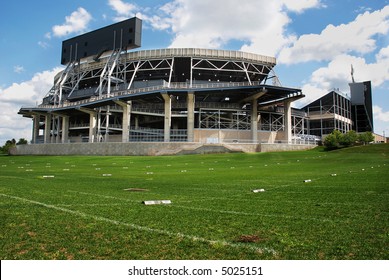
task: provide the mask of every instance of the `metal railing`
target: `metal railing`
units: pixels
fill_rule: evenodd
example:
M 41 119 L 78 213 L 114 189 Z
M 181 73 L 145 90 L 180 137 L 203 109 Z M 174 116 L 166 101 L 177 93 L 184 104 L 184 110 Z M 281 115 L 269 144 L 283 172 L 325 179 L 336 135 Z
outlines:
M 78 101 L 71 102 L 69 101 L 65 101 L 61 104 L 55 105 L 50 105 L 44 104 L 38 105 L 38 108 L 53 108 L 51 109 L 79 106 L 98 101 L 102 101 L 107 99 L 111 99 L 116 97 L 120 97 L 133 94 L 152 92 L 173 89 L 188 89 L 186 90 L 195 89 L 200 89 L 223 88 L 235 87 L 252 86 L 260 86 L 262 82 L 256 81 L 258 82 L 236 82 L 220 83 L 194 84 L 190 85 L 190 83 L 170 83 L 170 88 L 167 82 L 161 85 L 135 89 L 114 91 L 109 95 L 97 96 L 93 96 L 89 98 Z

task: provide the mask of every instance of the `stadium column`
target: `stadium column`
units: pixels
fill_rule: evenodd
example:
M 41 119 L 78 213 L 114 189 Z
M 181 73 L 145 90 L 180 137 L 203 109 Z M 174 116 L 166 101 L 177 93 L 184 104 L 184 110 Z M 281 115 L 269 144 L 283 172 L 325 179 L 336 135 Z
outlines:
M 193 142 L 194 140 L 194 107 L 195 103 L 194 92 L 188 92 L 187 99 L 187 141 L 189 142 Z
M 255 100 L 252 100 L 251 117 L 251 123 L 252 139 L 253 143 L 257 143 L 258 141 L 258 114 L 257 103 L 257 99 L 253 99 Z
M 161 93 L 162 96 L 164 100 L 164 142 L 170 142 L 170 136 L 171 118 L 171 100 L 170 96 L 166 93 Z
M 68 116 L 62 116 L 62 129 L 61 142 L 63 143 L 67 143 L 68 141 L 69 125 L 69 121 L 70 117 Z
M 92 143 L 95 141 L 96 130 L 97 122 L 97 112 L 94 110 L 78 107 L 80 108 L 76 108 L 80 111 L 86 113 L 90 115 L 89 130 L 89 142 Z
M 251 122 L 252 140 L 255 144 L 258 140 L 258 108 L 257 110 L 258 104 L 258 99 L 267 93 L 267 91 L 265 88 L 261 88 L 263 89 L 256 93 L 241 100 L 240 101 L 239 103 L 244 104 L 250 102 L 251 102 L 251 108 L 252 106 L 251 113 Z
M 291 110 L 291 101 L 287 100 L 285 100 L 284 103 L 284 123 L 285 141 L 289 144 L 290 144 L 292 139 L 292 133 Z
M 122 142 L 125 143 L 129 142 L 129 130 L 131 115 L 131 101 L 127 103 L 128 102 L 125 102 L 117 100 L 118 101 L 115 101 L 116 104 L 122 107 L 123 112 L 122 115 Z
M 51 128 L 52 118 L 51 114 L 45 114 L 45 122 L 44 139 L 44 144 L 51 143 Z
M 34 116 L 33 114 L 33 124 L 32 139 L 32 143 L 35 144 L 37 143 L 37 139 L 39 135 L 39 130 L 40 116 L 39 114 L 35 114 Z

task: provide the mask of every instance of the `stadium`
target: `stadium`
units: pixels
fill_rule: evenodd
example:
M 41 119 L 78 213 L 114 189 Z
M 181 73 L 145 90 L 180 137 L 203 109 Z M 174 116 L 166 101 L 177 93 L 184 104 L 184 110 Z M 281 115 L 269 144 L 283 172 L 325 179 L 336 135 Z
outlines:
M 304 97 L 301 89 L 282 87 L 273 69 L 277 60 L 273 57 L 238 51 L 191 48 L 145 50 L 134 51 L 141 43 L 142 21 L 136 17 L 63 41 L 61 62 L 66 68 L 55 76 L 53 87 L 43 99 L 41 104 L 35 107 L 21 107 L 19 114 L 32 119 L 32 145 L 18 147 L 17 154 L 114 154 L 125 155 L 195 153 L 235 151 L 251 152 L 255 151 L 305 149 L 315 144 L 323 134 L 323 129 L 310 131 L 310 115 L 319 112 L 310 105 L 303 109 L 293 109 L 290 103 Z M 329 118 L 345 131 L 352 129 L 351 103 L 342 99 L 342 103 L 335 103 L 324 111 L 320 100 L 319 117 L 312 117 L 316 123 L 328 125 L 322 118 Z

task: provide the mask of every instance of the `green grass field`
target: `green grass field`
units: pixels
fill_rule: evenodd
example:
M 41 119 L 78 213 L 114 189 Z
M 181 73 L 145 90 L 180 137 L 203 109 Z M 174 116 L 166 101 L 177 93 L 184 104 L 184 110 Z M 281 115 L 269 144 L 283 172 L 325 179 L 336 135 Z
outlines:
M 366 259 L 389 259 L 389 153 L 389 145 L 382 144 L 327 152 L 317 149 L 301 152 L 144 157 L 88 157 L 0 156 L 1 259 Z M 172 200 L 170 205 L 143 205 L 144 200 Z M 253 193 L 253 189 L 264 189 L 265 192 Z M 131 189 L 145 189 L 141 191 L 124 190 Z

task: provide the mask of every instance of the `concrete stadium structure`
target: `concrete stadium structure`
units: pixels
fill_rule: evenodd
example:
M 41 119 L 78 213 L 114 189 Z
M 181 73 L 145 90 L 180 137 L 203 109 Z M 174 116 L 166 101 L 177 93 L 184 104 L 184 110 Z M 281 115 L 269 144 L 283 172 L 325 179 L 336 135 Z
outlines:
M 307 110 L 298 110 L 291 107 L 292 102 L 304 97 L 300 89 L 281 86 L 273 70 L 277 60 L 272 57 L 237 51 L 188 48 L 129 51 L 140 46 L 141 21 L 135 18 L 64 41 L 62 51 L 62 62 L 66 65 L 65 69 L 56 75 L 53 87 L 37 107 L 21 107 L 19 114 L 32 119 L 32 144 L 27 147 L 18 147 L 17 154 L 169 154 L 196 152 L 251 151 L 309 148 L 309 118 Z M 112 37 L 111 47 L 106 43 Z

